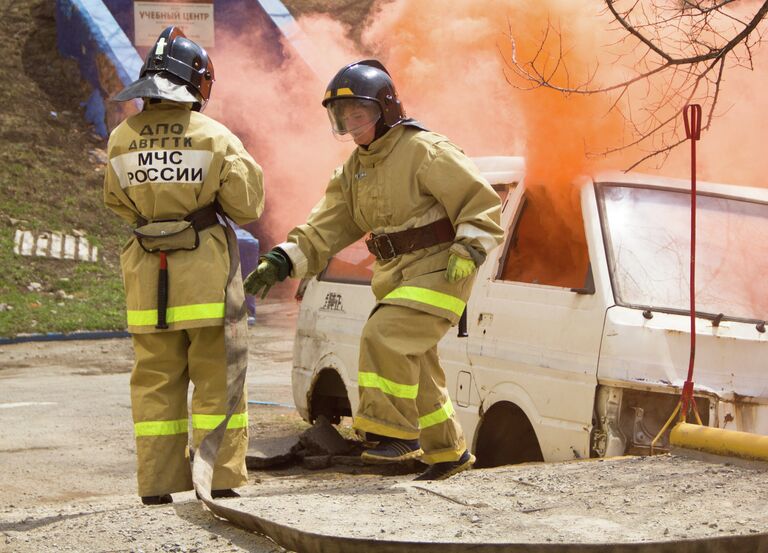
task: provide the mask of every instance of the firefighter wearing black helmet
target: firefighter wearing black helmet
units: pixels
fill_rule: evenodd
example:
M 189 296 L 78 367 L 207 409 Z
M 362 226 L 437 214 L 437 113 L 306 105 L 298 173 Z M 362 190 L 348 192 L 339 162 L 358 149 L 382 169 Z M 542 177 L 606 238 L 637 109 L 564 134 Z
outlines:
M 407 116 L 388 72 L 378 60 L 365 60 L 343 67 L 330 82 L 323 100 L 335 136 L 354 140 L 358 147 L 332 178 L 325 193 L 304 224 L 292 229 L 285 241 L 266 254 L 256 270 L 245 280 L 248 293 L 265 293 L 277 281 L 290 276 L 299 278 L 319 273 L 333 255 L 368 233 L 367 246 L 376 258 L 372 287 L 378 302 L 362 332 L 358 376 L 360 399 L 353 426 L 375 438 L 379 444 L 362 454 L 366 462 L 397 462 L 419 457 L 431 467 L 416 479 L 426 480 L 443 479 L 470 467 L 474 461 L 456 419 L 437 354 L 437 343 L 460 318 L 472 288 L 477 266 L 484 261 L 488 252 L 503 240 L 500 224 L 500 199 L 468 158 L 444 136 L 429 131 Z
M 191 407 L 192 446 L 196 448 L 206 434 L 230 415 L 213 474 L 213 497 L 229 497 L 247 481 L 245 462 L 248 422 L 246 401 L 243 395 L 233 414 L 227 410 L 227 373 L 237 369 L 227 362 L 233 329 L 245 336 L 243 317 L 233 323 L 229 316 L 243 299 L 234 234 L 222 224 L 225 215 L 241 225 L 257 218 L 263 210 L 262 171 L 237 138 L 226 127 L 200 113 L 208 101 L 214 79 L 213 65 L 205 50 L 185 36 L 177 27 L 165 29 L 147 56 L 139 78 L 113 98 L 120 101 L 142 98 L 144 110 L 122 122 L 110 135 L 104 189 L 105 205 L 136 228 L 120 255 L 126 296 L 128 329 L 132 334 L 136 362 L 131 376 L 131 395 L 137 453 L 138 492 L 145 504 L 171 503 L 171 493 L 192 489 L 189 452 L 187 395 L 190 380 L 194 385 Z

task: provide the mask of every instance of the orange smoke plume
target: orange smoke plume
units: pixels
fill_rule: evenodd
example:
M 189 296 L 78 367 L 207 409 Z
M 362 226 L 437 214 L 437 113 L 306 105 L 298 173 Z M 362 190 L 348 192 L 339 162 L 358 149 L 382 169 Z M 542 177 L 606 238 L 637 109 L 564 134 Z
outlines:
M 566 95 L 542 88 L 526 91 L 515 87 L 508 66 L 511 54 L 510 32 L 515 39 L 519 59 L 530 59 L 538 50 L 554 64 L 562 54 L 571 84 L 587 81 L 598 62 L 605 82 L 621 69 L 612 66 L 606 47 L 617 38 L 609 32 L 610 17 L 601 12 L 602 1 L 542 0 L 398 0 L 381 2 L 366 23 L 359 46 L 346 39 L 351 33 L 327 17 L 300 18 L 299 24 L 315 45 L 307 59 L 316 72 L 308 71 L 306 62 L 285 43 L 286 61 L 276 64 L 265 60 L 272 46 L 264 37 L 218 37 L 215 58 L 218 79 L 209 111 L 239 133 L 266 173 L 267 209 L 258 227 L 263 249 L 283 240 L 288 229 L 306 220 L 312 205 L 320 198 L 331 172 L 350 154 L 354 145 L 334 141 L 321 101 L 327 82 L 340 67 L 357 59 L 375 56 L 382 60 L 391 72 L 408 115 L 450 138 L 469 155 L 525 155 L 530 212 L 538 222 L 522 228 L 518 240 L 522 256 L 549 256 L 542 264 L 554 268 L 546 284 L 581 287 L 586 266 L 586 254 L 577 197 L 571 184 L 576 176 L 604 168 L 628 167 L 634 152 L 597 159 L 587 154 L 622 145 L 626 139 L 623 118 L 609 110 L 613 98 L 604 95 Z M 745 101 L 733 106 L 702 140 L 702 178 L 763 185 L 764 162 L 759 163 L 760 131 L 766 127 L 768 116 Z M 728 79 L 725 90 L 755 101 L 763 98 L 758 73 L 740 72 Z M 676 152 L 661 172 L 686 177 L 686 149 Z M 548 25 L 562 32 L 562 52 L 559 39 L 541 42 Z M 734 136 L 743 125 L 730 126 L 729 120 L 748 124 L 754 138 Z M 766 63 L 766 52 L 761 52 L 755 63 Z M 532 275 L 515 275 L 516 280 L 532 280 Z
M 542 44 L 544 31 L 550 23 L 564 22 L 563 42 L 573 44 L 563 56 L 573 79 L 586 79 L 598 47 L 597 37 L 605 37 L 606 21 L 580 3 L 558 0 L 527 2 L 516 0 L 418 0 L 400 0 L 382 6 L 364 39 L 387 54 L 388 67 L 392 70 L 410 114 L 425 122 L 427 126 L 450 137 L 470 155 L 524 155 L 526 159 L 526 181 L 529 188 L 526 224 L 519 229 L 517 254 L 505 270 L 506 278 L 575 287 L 583 286 L 587 260 L 577 196 L 571 184 L 576 176 L 592 170 L 596 164 L 587 157 L 587 147 L 598 148 L 623 131 L 618 117 L 606 117 L 610 99 L 593 96 L 566 96 L 548 89 L 523 91 L 507 82 L 512 32 L 519 56 L 532 56 Z M 555 59 L 561 55 L 556 41 L 544 41 L 542 55 Z M 523 266 L 532 270 L 527 274 L 518 271 Z

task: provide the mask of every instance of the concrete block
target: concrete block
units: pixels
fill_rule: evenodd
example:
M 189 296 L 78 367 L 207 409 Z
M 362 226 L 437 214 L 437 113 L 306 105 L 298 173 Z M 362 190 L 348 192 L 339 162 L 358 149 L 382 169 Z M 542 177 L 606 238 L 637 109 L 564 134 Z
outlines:
M 51 234 L 51 241 L 50 256 L 57 259 L 61 259 L 62 255 L 63 238 L 61 233 L 55 232 Z
M 65 259 L 74 260 L 76 253 L 76 238 L 71 235 L 66 235 L 64 241 L 63 258 Z

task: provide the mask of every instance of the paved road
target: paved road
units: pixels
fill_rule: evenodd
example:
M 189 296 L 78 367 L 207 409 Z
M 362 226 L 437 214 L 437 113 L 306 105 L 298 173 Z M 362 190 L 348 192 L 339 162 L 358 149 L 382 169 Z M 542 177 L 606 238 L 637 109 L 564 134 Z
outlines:
M 179 494 L 173 507 L 140 508 L 135 492 L 135 462 L 129 394 L 129 377 L 133 357 L 130 339 L 94 341 L 27 343 L 0 347 L 0 531 L 0 551 L 275 551 L 276 545 L 216 521 L 195 502 L 191 492 Z M 290 383 L 291 356 L 297 304 L 290 302 L 259 305 L 259 322 L 251 330 L 248 383 L 249 400 L 293 404 Z M 272 421 L 271 415 L 259 417 L 259 413 L 278 413 L 297 425 L 297 416 L 289 409 L 251 405 L 252 435 L 264 434 L 264 420 Z

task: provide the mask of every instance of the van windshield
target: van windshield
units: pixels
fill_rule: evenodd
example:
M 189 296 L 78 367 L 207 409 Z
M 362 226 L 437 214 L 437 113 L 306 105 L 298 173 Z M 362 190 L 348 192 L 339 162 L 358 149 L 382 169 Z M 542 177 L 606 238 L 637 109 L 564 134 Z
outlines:
M 618 303 L 627 306 L 686 311 L 690 309 L 690 192 L 633 186 L 607 184 L 598 186 L 602 221 L 615 296 Z M 768 234 L 768 205 L 746 200 L 697 194 L 696 281 L 696 311 L 733 319 L 768 320 L 768 247 L 764 239 Z

